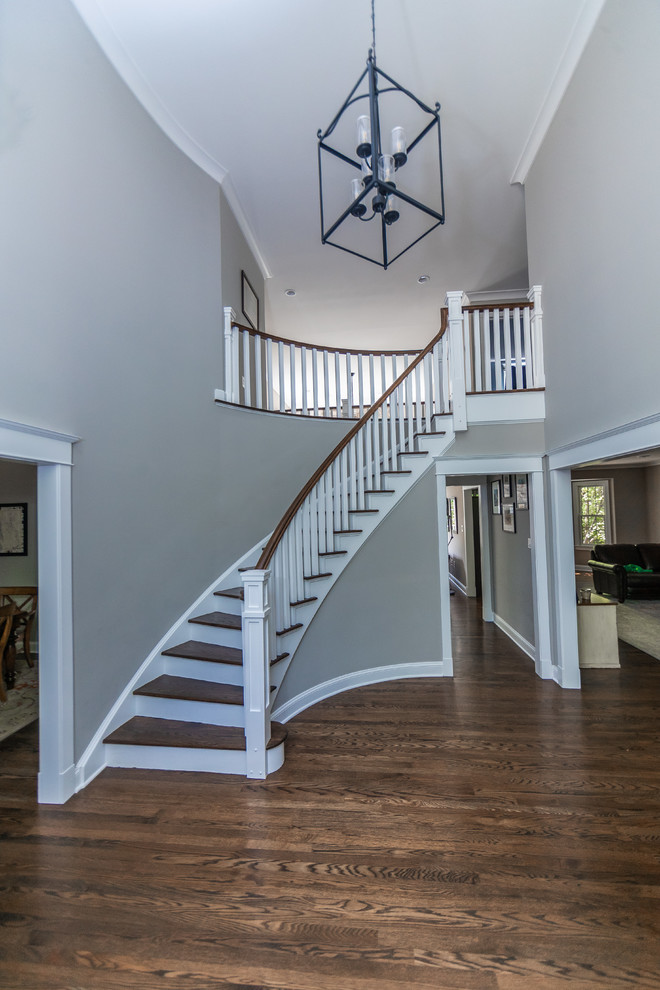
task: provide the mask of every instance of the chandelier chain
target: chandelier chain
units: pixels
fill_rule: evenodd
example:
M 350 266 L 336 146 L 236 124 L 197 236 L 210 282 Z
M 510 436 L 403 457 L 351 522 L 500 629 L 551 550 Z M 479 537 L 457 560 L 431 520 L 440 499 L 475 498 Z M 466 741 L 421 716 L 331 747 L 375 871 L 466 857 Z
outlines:
M 375 27 L 375 0 L 371 0 L 371 7 L 372 29 L 372 48 L 374 59 L 376 58 L 376 50 Z

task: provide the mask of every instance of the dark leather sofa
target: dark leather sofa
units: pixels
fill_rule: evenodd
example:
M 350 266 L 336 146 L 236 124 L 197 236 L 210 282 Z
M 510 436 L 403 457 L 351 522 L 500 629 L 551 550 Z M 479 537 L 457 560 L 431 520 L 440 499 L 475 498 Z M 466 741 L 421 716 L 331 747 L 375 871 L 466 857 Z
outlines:
M 597 545 L 593 547 L 592 558 L 588 561 L 593 573 L 595 590 L 599 594 L 612 596 L 623 602 L 628 598 L 660 599 L 660 544 L 625 544 Z M 646 572 L 626 571 L 626 565 L 634 565 L 641 568 Z

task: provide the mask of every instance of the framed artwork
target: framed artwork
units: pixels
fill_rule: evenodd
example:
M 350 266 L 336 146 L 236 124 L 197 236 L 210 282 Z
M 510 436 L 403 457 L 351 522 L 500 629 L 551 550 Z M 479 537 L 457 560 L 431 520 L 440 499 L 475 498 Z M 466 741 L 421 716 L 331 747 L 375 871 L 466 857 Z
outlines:
M 458 498 L 453 497 L 449 499 L 450 505 L 450 515 L 451 531 L 454 535 L 458 533 L 457 499 Z
M 502 526 L 504 532 L 516 533 L 515 505 L 512 503 L 506 503 L 502 505 Z
M 451 509 L 451 499 L 447 497 L 446 500 L 447 529 L 448 534 L 451 534 L 452 530 Z
M 5 503 L 0 505 L 0 556 L 27 556 L 27 503 Z
M 259 300 L 244 270 L 241 270 L 241 303 L 243 315 L 252 329 L 259 330 Z
M 511 475 L 507 474 L 502 477 L 502 498 L 504 499 L 512 497 L 511 479 Z
M 499 479 L 491 483 L 491 494 L 492 514 L 501 514 L 502 510 L 501 491 L 501 483 Z
M 515 475 L 516 489 L 516 507 L 520 510 L 529 510 L 528 495 L 528 483 L 527 474 Z

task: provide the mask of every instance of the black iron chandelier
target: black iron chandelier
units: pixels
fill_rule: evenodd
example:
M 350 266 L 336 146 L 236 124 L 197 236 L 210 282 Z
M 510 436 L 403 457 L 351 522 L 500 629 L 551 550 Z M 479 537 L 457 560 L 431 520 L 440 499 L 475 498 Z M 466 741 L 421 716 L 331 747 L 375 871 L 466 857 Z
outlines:
M 378 67 L 376 61 L 374 0 L 372 0 L 372 44 L 364 71 L 327 129 L 318 131 L 318 161 L 322 242 L 367 260 L 385 269 L 445 221 L 439 102 L 433 110 Z M 419 184 L 432 205 L 426 205 L 407 190 L 410 183 L 415 190 Z M 364 111 L 355 118 L 351 108 L 360 101 L 367 101 Z M 388 117 L 391 125 L 389 148 L 385 148 L 383 141 Z M 326 226 L 326 213 L 336 218 Z M 405 132 L 417 134 L 408 142 Z M 376 221 L 370 228 L 364 229 L 369 221 Z

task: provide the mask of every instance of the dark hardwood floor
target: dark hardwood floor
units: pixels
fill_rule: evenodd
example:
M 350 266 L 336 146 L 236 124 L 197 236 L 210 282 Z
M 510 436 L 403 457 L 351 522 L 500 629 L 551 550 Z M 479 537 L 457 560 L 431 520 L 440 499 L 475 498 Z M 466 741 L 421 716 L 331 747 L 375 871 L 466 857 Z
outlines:
M 64 807 L 38 807 L 35 801 L 36 728 L 30 727 L 0 745 L 0 988 L 39 990 L 176 990 L 220 988 L 291 990 L 398 990 L 408 987 L 484 990 L 660 988 L 660 663 L 624 645 L 622 671 L 584 671 L 582 692 L 568 692 L 535 677 L 532 664 L 496 628 L 479 623 L 475 604 L 455 595 L 455 679 L 403 681 L 356 690 L 319 705 L 290 722 L 286 765 L 265 783 L 195 774 L 108 770 Z

